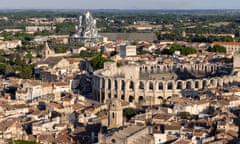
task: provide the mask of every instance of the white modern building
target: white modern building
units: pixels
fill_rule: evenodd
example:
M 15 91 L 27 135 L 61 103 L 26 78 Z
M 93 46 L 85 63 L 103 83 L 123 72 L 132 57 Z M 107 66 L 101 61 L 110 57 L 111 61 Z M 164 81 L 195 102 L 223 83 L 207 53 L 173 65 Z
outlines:
M 123 58 L 131 56 L 136 56 L 136 46 L 132 45 L 121 45 L 120 48 L 120 57 Z

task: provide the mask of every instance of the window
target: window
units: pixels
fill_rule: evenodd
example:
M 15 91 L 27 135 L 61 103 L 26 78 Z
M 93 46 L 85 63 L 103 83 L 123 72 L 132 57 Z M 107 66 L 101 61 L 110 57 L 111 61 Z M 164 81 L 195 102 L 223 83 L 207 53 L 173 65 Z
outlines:
M 112 143 L 116 143 L 116 140 L 114 139 L 112 139 Z

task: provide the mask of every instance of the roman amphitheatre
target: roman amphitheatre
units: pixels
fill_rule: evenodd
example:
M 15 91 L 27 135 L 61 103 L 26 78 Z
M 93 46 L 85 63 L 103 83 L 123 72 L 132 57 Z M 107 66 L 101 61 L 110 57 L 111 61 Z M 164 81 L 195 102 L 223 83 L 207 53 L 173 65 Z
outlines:
M 116 66 L 116 63 L 108 62 L 104 64 L 104 69 L 99 70 L 94 72 L 94 76 L 92 82 L 93 96 L 101 103 L 106 103 L 110 99 L 114 97 L 118 98 L 131 103 L 136 103 L 144 105 L 151 105 L 160 104 L 162 101 L 172 97 L 178 97 L 190 95 L 194 95 L 197 91 L 206 89 L 215 88 L 222 88 L 225 86 L 235 82 L 239 82 L 239 75 L 237 70 L 239 67 L 238 61 L 235 61 L 233 66 L 229 66 L 222 64 L 129 64 L 125 66 L 119 67 Z

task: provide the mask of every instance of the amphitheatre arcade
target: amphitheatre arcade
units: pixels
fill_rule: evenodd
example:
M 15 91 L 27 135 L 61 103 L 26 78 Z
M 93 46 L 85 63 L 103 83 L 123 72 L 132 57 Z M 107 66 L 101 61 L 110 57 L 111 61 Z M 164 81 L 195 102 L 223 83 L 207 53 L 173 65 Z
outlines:
M 174 96 L 178 97 L 196 94 L 197 91 L 212 88 L 220 88 L 231 83 L 240 81 L 239 76 L 237 69 L 240 67 L 238 62 L 239 56 L 236 58 L 234 57 L 235 61 L 233 66 L 228 66 L 224 64 L 146 64 L 130 64 L 121 67 L 117 67 L 116 63 L 112 62 L 106 62 L 103 69 L 94 72 L 94 76 L 92 82 L 93 96 L 101 103 L 105 103 L 109 99 L 115 97 L 126 101 L 132 103 L 136 103 L 144 105 L 154 105 L 159 104 L 163 101 Z

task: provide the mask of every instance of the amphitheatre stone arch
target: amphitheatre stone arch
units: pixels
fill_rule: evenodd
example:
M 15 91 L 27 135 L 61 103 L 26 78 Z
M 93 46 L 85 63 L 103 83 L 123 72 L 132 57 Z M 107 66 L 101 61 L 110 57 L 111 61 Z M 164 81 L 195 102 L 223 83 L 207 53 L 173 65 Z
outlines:
M 158 90 L 164 90 L 164 81 L 157 81 L 158 85 Z
M 179 80 L 175 83 L 177 83 L 177 89 L 179 89 L 180 90 L 184 88 L 184 82 L 181 80 Z
M 138 88 L 142 90 L 144 90 L 145 89 L 145 85 L 143 81 L 139 81 L 139 83 Z
M 175 89 L 175 82 L 173 81 L 167 81 L 167 90 L 171 90 Z
M 154 90 L 154 82 L 152 81 L 148 81 L 148 90 Z

